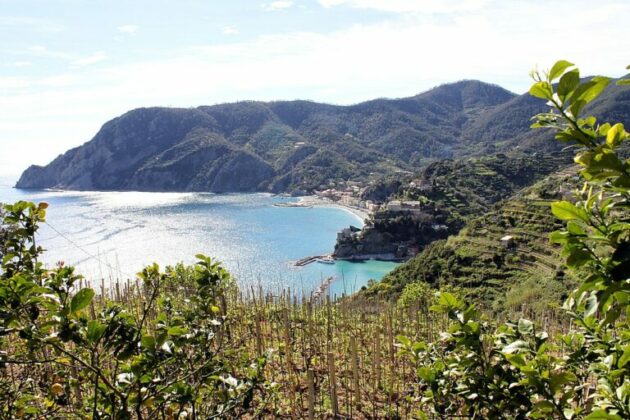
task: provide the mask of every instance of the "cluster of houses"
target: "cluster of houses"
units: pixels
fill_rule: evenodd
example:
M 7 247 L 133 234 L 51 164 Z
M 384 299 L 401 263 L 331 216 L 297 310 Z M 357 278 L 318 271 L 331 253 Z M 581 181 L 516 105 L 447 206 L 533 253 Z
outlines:
M 410 201 L 392 200 L 386 204 L 387 210 L 391 212 L 401 212 L 413 214 L 420 214 L 422 210 L 420 201 Z
M 374 202 L 370 200 L 362 200 L 360 197 L 364 187 L 359 183 L 348 181 L 344 187 L 333 187 L 313 192 L 318 196 L 329 199 L 343 205 L 366 210 L 371 213 L 375 213 L 380 210 L 387 210 L 393 212 L 406 212 L 412 214 L 419 214 L 422 210 L 420 201 L 405 201 L 395 200 L 382 204 Z M 431 191 L 435 186 L 429 181 L 419 179 L 410 182 L 408 187 L 425 192 Z
M 331 188 L 319 191 L 315 191 L 315 195 L 323 198 L 327 198 L 342 205 L 366 210 L 371 213 L 374 213 L 380 209 L 380 205 L 370 200 L 361 200 L 360 196 L 361 188 L 357 185 L 350 185 L 344 189 Z

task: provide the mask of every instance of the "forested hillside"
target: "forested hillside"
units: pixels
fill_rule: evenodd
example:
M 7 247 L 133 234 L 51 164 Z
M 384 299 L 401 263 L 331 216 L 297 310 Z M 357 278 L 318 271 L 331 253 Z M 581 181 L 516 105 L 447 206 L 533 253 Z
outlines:
M 106 123 L 91 141 L 67 152 L 45 167 L 33 166 L 23 174 L 17 185 L 21 188 L 57 187 L 70 189 L 184 191 L 271 191 L 276 192 L 309 191 L 337 180 L 358 180 L 363 182 L 400 170 L 411 170 L 437 159 L 465 156 L 490 150 L 511 150 L 515 144 L 504 138 L 497 141 L 485 137 L 484 130 L 475 130 L 488 116 L 498 112 L 496 107 L 510 105 L 497 117 L 506 120 L 522 118 L 521 126 L 527 126 L 532 104 L 523 111 L 517 96 L 497 86 L 475 81 L 464 81 L 441 86 L 413 97 L 393 100 L 379 99 L 351 106 L 336 106 L 304 101 L 280 102 L 243 102 L 190 109 L 146 108 L 131 111 Z M 537 111 L 544 109 L 537 103 Z

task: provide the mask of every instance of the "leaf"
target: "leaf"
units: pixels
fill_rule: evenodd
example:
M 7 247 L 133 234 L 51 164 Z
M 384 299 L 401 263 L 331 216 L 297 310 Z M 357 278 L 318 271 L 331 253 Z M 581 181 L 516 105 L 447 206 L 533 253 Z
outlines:
M 440 292 L 439 303 L 441 305 L 446 306 L 450 308 L 458 308 L 460 305 L 460 303 L 455 296 L 447 292 Z
M 561 201 L 559 202 L 555 202 L 551 204 L 551 209 L 553 214 L 558 218 L 562 220 L 581 220 L 585 222 L 589 220 L 587 212 L 583 209 L 577 207 L 571 203 L 567 201 Z
M 576 69 L 571 71 L 564 74 L 561 78 L 558 85 L 557 90 L 558 95 L 563 101 L 576 87 L 579 83 L 580 77 L 579 70 Z
M 574 64 L 569 62 L 565 60 L 559 60 L 554 64 L 549 72 L 549 80 L 552 81 L 559 77 L 564 73 L 567 68 L 573 66 Z
M 412 343 L 410 339 L 407 337 L 402 335 L 398 335 L 397 337 L 396 335 L 396 339 L 402 346 L 406 347 L 410 347 Z
M 95 292 L 90 288 L 82 289 L 74 295 L 71 301 L 70 308 L 71 312 L 74 313 L 78 312 L 88 306 L 95 294 Z
M 582 236 L 586 234 L 586 233 L 582 227 L 577 223 L 570 220 L 567 224 L 567 229 L 569 233 L 573 235 Z
M 503 348 L 502 351 L 503 353 L 508 354 L 516 353 L 520 350 L 525 349 L 529 349 L 529 345 L 526 341 L 522 340 L 516 340 Z
M 141 343 L 142 347 L 150 351 L 155 351 L 156 345 L 156 341 L 154 337 L 150 335 L 143 335 L 141 339 Z
M 431 383 L 435 380 L 436 376 L 436 374 L 434 370 L 428 367 L 419 367 L 417 371 L 418 376 L 426 382 Z
M 580 84 L 571 97 L 572 102 L 583 101 L 584 105 L 589 103 L 601 94 L 602 91 L 607 87 L 610 82 L 610 79 L 606 77 L 596 76 L 587 82 Z M 577 117 L 577 113 L 573 112 L 574 116 Z
M 617 146 L 620 142 L 626 138 L 628 134 L 625 130 L 623 124 L 617 123 L 607 131 L 606 143 L 613 147 Z
M 624 349 L 624 352 L 618 361 L 618 366 L 619 368 L 623 368 L 630 360 L 630 345 L 626 345 Z
M 169 328 L 167 332 L 169 336 L 178 336 L 186 334 L 188 331 L 185 327 L 181 326 L 175 326 L 170 328 Z
M 559 243 L 559 244 L 567 242 L 568 238 L 568 232 L 560 231 L 555 231 L 550 234 L 549 235 L 549 239 L 551 243 Z
M 92 320 L 88 322 L 87 329 L 87 337 L 88 341 L 94 343 L 98 341 L 103 335 L 106 329 L 106 326 L 102 324 L 97 320 Z
M 518 323 L 518 332 L 524 335 L 531 335 L 533 332 L 533 323 L 530 321 L 526 319 L 520 319 Z
M 561 391 L 563 386 L 572 382 L 576 381 L 576 376 L 569 372 L 561 372 L 556 374 L 552 374 L 550 378 L 550 387 L 551 391 L 555 394 L 560 391 Z
M 514 366 L 520 368 L 526 366 L 526 362 L 522 355 L 518 354 L 514 354 L 509 353 L 505 354 L 504 353 L 505 358 Z
M 534 407 L 534 411 L 536 411 L 540 413 L 548 414 L 553 412 L 555 408 L 552 402 L 546 400 L 542 400 L 542 401 L 537 402 Z
M 596 295 L 595 294 L 591 294 L 585 301 L 585 308 L 584 317 L 592 317 L 596 313 L 598 306 L 598 300 Z
M 551 86 L 548 82 L 542 81 L 541 82 L 537 82 L 531 86 L 529 92 L 532 96 L 543 99 L 552 99 L 552 91 Z
M 606 413 L 608 412 L 602 409 L 599 409 L 595 410 L 584 419 L 587 420 L 621 420 L 623 419 L 619 415 Z
M 591 254 L 585 249 L 578 248 L 572 250 L 566 260 L 566 264 L 571 267 L 580 267 L 587 263 L 591 260 Z

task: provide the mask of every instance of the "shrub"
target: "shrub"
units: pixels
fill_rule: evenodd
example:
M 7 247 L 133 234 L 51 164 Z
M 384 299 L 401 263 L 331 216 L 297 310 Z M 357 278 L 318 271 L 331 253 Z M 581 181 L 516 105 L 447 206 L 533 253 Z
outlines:
M 573 321 L 573 330 L 555 341 L 525 318 L 496 328 L 475 310 L 450 294 L 442 293 L 432 310 L 448 314 L 452 324 L 436 343 L 414 342 L 405 337 L 398 338 L 401 346 L 414 362 L 422 392 L 421 397 L 429 412 L 442 418 L 463 415 L 479 418 L 554 418 L 621 419 L 630 418 L 630 331 L 627 320 L 630 309 L 630 161 L 620 157 L 619 148 L 630 140 L 630 135 L 621 123 L 599 123 L 594 116 L 581 117 L 582 110 L 600 94 L 611 81 L 606 77 L 596 77 L 581 81 L 579 71 L 569 62 L 559 61 L 546 73 L 533 72 L 534 83 L 529 92 L 534 96 L 546 100 L 552 110 L 536 116 L 534 126 L 554 129 L 556 140 L 579 146 L 574 161 L 580 165 L 584 188 L 576 194 L 574 201 L 556 201 L 551 206 L 552 213 L 567 224 L 565 228 L 552 234 L 551 241 L 562 244 L 568 268 L 576 271 L 581 283 L 564 304 L 564 309 Z M 628 79 L 619 84 L 630 84 Z

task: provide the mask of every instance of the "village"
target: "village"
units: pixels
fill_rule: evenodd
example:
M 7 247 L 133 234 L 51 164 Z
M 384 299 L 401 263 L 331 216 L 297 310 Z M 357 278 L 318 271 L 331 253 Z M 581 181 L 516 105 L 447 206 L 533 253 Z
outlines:
M 315 190 L 314 193 L 317 197 L 330 200 L 340 205 L 367 211 L 371 216 L 381 210 L 392 212 L 400 212 L 412 214 L 420 214 L 422 211 L 422 203 L 418 200 L 393 200 L 382 203 L 371 200 L 366 200 L 362 198 L 367 187 L 361 183 L 352 181 L 346 181 L 344 186 L 326 188 L 326 189 Z M 434 187 L 432 183 L 426 180 L 417 179 L 408 183 L 407 189 L 422 193 L 430 193 Z

